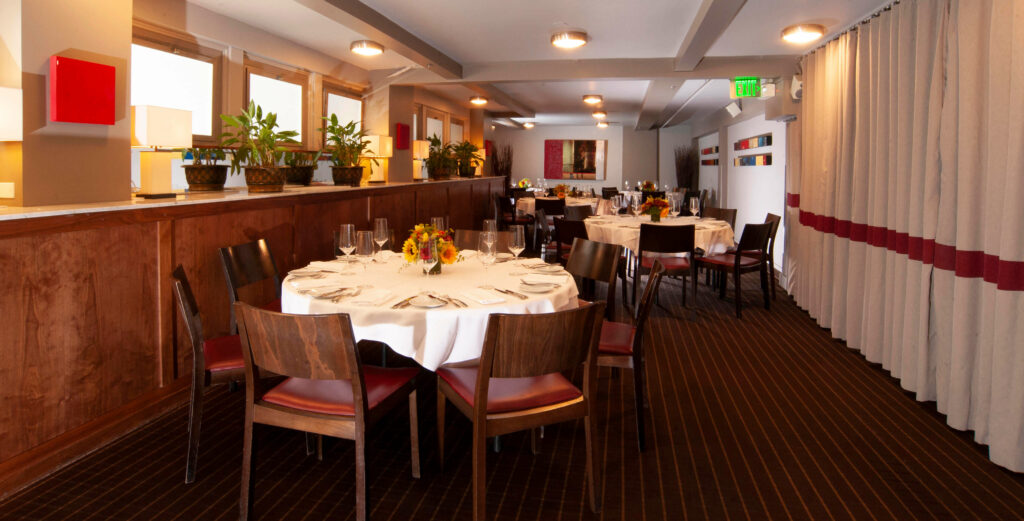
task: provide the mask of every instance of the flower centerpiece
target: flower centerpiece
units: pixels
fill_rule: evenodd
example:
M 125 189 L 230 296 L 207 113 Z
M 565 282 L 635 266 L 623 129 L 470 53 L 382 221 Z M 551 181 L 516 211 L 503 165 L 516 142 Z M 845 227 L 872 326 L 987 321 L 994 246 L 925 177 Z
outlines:
M 568 193 L 569 189 L 568 185 L 564 184 L 557 184 L 553 189 L 554 195 L 560 199 L 565 199 Z
M 520 188 L 531 188 L 531 184 L 528 178 L 522 178 L 516 185 Z
M 442 264 L 453 264 L 463 259 L 455 245 L 450 230 L 440 230 L 429 224 L 417 224 L 403 245 L 403 252 L 404 260 L 408 263 L 414 263 L 430 259 L 431 253 L 431 245 L 434 245 L 434 252 L 439 260 L 429 271 L 429 274 L 440 274 Z M 425 267 L 423 273 L 428 273 Z
M 667 216 L 669 212 L 669 204 L 667 200 L 662 198 L 647 197 L 646 202 L 641 207 L 641 213 L 644 214 L 650 215 L 652 222 L 660 222 L 661 218 Z
M 646 180 L 642 183 L 641 190 L 642 191 L 656 191 L 656 185 L 653 181 Z

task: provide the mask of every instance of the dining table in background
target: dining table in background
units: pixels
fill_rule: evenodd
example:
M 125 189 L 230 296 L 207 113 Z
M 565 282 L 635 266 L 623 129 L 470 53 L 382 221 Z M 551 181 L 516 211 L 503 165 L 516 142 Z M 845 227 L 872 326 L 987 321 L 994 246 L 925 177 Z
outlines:
M 652 224 L 660 226 L 676 226 L 695 225 L 695 246 L 704 250 L 706 255 L 721 253 L 735 245 L 734 232 L 728 223 L 719 220 L 689 216 L 665 217 L 658 223 L 652 223 L 649 215 L 634 216 L 630 215 L 591 216 L 584 221 L 589 240 L 620 245 L 629 250 L 635 252 L 639 249 L 640 230 L 641 224 Z
M 595 215 L 610 215 L 616 213 L 611 205 L 611 201 L 607 199 L 587 197 L 565 197 L 566 206 L 585 206 L 589 205 L 594 211 Z M 535 199 L 553 200 L 557 200 L 557 197 L 538 197 L 534 198 L 528 197 L 522 197 L 516 200 L 516 210 L 522 214 L 535 215 Z

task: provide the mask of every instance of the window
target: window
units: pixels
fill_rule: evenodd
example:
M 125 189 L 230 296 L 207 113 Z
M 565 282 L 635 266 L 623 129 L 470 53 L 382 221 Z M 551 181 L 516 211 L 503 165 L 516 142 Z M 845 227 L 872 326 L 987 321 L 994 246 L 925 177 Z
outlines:
M 351 121 L 357 122 L 356 128 L 361 128 L 362 110 L 362 101 L 348 96 L 335 93 L 330 90 L 325 86 L 325 116 L 337 115 L 340 123 L 345 124 Z
M 462 120 L 451 118 L 450 121 L 450 129 L 449 134 L 451 143 L 461 143 L 464 139 L 464 124 Z
M 131 55 L 130 104 L 135 105 L 151 105 L 192 111 L 193 136 L 216 139 L 215 132 L 219 133 L 219 125 L 215 124 L 216 58 L 184 52 L 177 48 L 174 53 L 138 44 L 132 44 Z
M 277 115 L 277 131 L 292 130 L 298 132 L 297 141 L 303 142 L 304 136 L 306 109 L 306 76 L 300 73 L 282 70 L 256 62 L 247 63 L 247 102 L 252 101 L 262 108 L 264 115 L 271 112 Z

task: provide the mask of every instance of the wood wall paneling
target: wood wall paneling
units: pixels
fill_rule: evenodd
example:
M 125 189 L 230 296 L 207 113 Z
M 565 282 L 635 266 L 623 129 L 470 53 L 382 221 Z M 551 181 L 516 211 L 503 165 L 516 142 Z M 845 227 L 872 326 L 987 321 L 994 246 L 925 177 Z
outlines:
M 338 231 L 341 224 L 353 224 L 357 230 L 371 230 L 369 218 L 370 197 L 360 197 L 351 199 L 322 203 L 297 205 L 295 212 L 295 243 L 294 248 L 295 266 L 304 266 L 315 260 L 324 260 L 334 258 L 334 234 Z
M 476 184 L 471 186 L 472 195 L 473 222 L 479 224 L 484 219 L 493 218 L 491 207 L 491 184 Z M 502 188 L 500 185 L 498 188 Z
M 441 217 L 446 216 L 450 218 L 451 211 L 451 207 L 449 203 L 448 185 L 429 185 L 429 184 L 416 191 L 416 223 L 429 223 L 432 217 Z
M 372 219 L 383 217 L 387 218 L 389 227 L 393 229 L 396 237 L 396 242 L 403 241 L 410 231 L 416 224 L 416 206 L 417 200 L 415 191 L 405 191 L 401 192 L 373 195 L 371 202 L 371 224 L 365 229 L 372 229 Z
M 472 185 L 466 184 L 451 184 L 448 189 L 449 215 L 450 226 L 454 229 L 475 229 L 477 224 L 474 220 L 475 214 L 473 207 Z

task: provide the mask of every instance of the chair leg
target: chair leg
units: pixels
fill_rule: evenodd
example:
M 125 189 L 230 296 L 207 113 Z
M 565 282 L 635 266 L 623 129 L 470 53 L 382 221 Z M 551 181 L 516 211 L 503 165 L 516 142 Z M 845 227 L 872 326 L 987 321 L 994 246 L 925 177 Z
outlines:
M 356 518 L 357 521 L 366 521 L 368 508 L 367 486 L 367 482 L 365 458 L 365 429 L 361 432 L 357 432 L 355 441 L 356 457 Z
M 417 479 L 421 477 L 420 466 L 420 458 L 418 426 L 417 391 L 413 390 L 408 396 L 409 408 L 410 436 L 412 476 Z
M 314 454 L 315 450 L 315 437 L 316 435 L 312 433 L 306 432 L 305 435 L 306 455 L 308 456 Z
M 683 274 L 681 277 L 682 282 L 681 286 L 682 288 L 681 294 L 682 292 L 682 305 L 685 309 L 686 305 L 686 292 L 687 294 L 686 285 L 686 280 L 687 274 Z
M 487 443 L 485 426 L 478 422 L 473 425 L 473 452 L 472 457 L 473 501 L 474 520 L 479 521 L 484 521 L 486 517 L 486 449 Z
M 727 272 L 715 270 L 713 276 L 719 290 L 719 297 L 724 300 L 726 293 L 726 278 Z
M 598 474 L 598 469 L 596 449 L 596 439 L 594 411 L 593 401 L 588 401 L 588 411 L 587 415 L 584 419 L 585 425 L 586 447 L 586 477 L 592 512 L 599 513 L 602 509 L 600 494 L 598 487 L 600 480 Z
M 645 377 L 642 357 L 638 356 L 633 356 L 633 371 L 635 402 L 637 429 L 637 437 L 639 452 L 645 451 L 645 418 L 644 414 L 645 382 Z
M 444 467 L 444 442 L 445 420 L 446 398 L 444 394 L 439 387 L 437 391 L 437 410 L 436 414 L 438 445 L 439 468 L 443 471 Z
M 763 263 L 760 272 L 761 283 L 764 300 L 764 306 L 766 310 L 770 308 L 770 289 L 768 279 L 768 275 L 767 266 Z
M 534 428 L 530 430 L 531 454 L 536 455 L 539 453 L 537 440 L 538 434 L 538 428 Z
M 771 287 L 771 297 L 774 302 L 776 295 L 776 278 L 775 274 L 774 265 L 773 255 L 769 257 L 769 275 Z
M 252 406 L 247 403 L 247 407 L 244 427 L 243 442 L 243 458 L 241 474 L 241 489 L 239 505 L 240 512 L 239 521 L 246 521 L 252 509 L 254 500 L 254 481 L 251 476 L 252 467 L 255 453 L 255 449 L 253 437 L 253 415 Z
M 736 314 L 737 318 L 741 318 L 741 293 L 740 274 L 739 270 L 734 270 L 734 286 L 735 304 Z M 724 289 L 724 282 L 723 287 Z
M 204 387 L 205 371 L 201 372 L 194 370 L 193 373 L 189 413 L 188 434 L 188 440 L 185 484 L 194 483 L 197 464 L 198 450 L 200 438 L 201 426 L 203 411 L 203 393 Z

